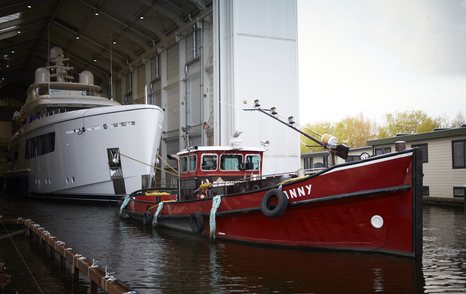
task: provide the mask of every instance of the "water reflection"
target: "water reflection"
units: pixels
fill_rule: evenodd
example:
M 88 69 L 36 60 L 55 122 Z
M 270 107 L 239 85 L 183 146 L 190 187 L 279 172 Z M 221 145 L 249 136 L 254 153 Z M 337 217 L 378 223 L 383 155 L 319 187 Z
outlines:
M 137 223 L 119 220 L 117 206 L 102 206 L 34 201 L 18 202 L 0 198 L 0 213 L 15 217 L 20 216 L 32 219 L 87 257 L 98 260 L 100 266 L 108 266 L 109 271 L 114 272 L 116 277 L 126 282 L 139 293 L 229 293 L 233 292 L 260 293 L 410 293 L 466 292 L 465 216 L 462 210 L 426 207 L 424 211 L 424 256 L 421 263 L 405 258 L 379 254 L 366 254 L 325 251 L 310 251 L 257 247 L 229 242 L 211 242 L 203 238 L 167 230 L 157 230 L 145 229 Z M 46 289 L 45 293 L 87 293 L 89 289 L 84 278 L 76 286 L 71 285 L 71 270 L 61 271 L 56 258 L 52 258 L 42 251 L 37 249 L 21 236 L 14 237 L 34 272 L 39 277 L 40 285 Z M 24 292 L 35 293 L 36 287 L 20 262 L 9 240 L 0 240 L 0 258 L 9 264 L 18 288 Z
M 423 272 L 425 280 L 425 293 L 466 293 L 466 226 L 465 215 L 461 210 L 449 209 L 434 207 L 426 207 L 424 210 L 424 243 Z

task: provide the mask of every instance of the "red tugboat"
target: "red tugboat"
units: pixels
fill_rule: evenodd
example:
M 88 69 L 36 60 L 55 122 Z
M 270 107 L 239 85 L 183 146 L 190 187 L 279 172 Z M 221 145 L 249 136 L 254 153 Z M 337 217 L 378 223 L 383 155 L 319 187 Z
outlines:
M 413 257 L 422 257 L 422 158 L 419 150 L 413 149 L 372 157 L 358 161 L 328 167 L 314 174 L 290 174 L 262 176 L 263 150 L 251 148 L 211 147 L 194 148 L 178 153 L 179 182 L 178 193 L 166 195 L 168 201 L 160 200 L 138 212 L 155 226 L 170 228 L 214 238 L 277 246 L 333 249 L 385 253 Z M 130 206 L 139 200 L 137 194 L 128 195 L 121 207 L 121 212 L 133 214 L 136 206 Z M 338 155 L 345 157 L 347 152 L 343 146 L 316 140 L 329 149 L 329 156 Z

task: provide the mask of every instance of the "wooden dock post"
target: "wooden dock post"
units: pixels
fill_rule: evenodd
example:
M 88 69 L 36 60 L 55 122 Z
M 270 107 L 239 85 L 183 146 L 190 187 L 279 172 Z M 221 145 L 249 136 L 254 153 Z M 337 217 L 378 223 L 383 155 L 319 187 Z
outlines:
M 90 260 L 80 254 L 71 247 L 60 241 L 41 226 L 29 219 L 23 220 L 22 218 L 14 219 L 4 219 L 0 214 L 0 223 L 5 224 L 21 224 L 31 233 L 38 238 L 41 247 L 49 247 L 50 256 L 53 256 L 54 252 L 60 255 L 60 266 L 67 261 L 72 265 L 73 275 L 73 283 L 78 282 L 80 273 L 84 274 L 89 280 L 91 287 L 91 293 L 97 293 L 99 288 L 110 294 L 135 294 L 136 292 L 131 290 L 126 284 L 116 278 L 104 268 L 97 266 L 94 260 Z

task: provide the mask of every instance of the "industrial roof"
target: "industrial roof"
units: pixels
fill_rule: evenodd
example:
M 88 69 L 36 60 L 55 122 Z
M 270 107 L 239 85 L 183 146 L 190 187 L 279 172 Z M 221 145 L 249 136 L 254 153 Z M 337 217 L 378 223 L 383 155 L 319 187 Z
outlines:
M 110 72 L 110 52 L 112 52 L 112 72 L 115 73 L 125 68 L 143 55 L 153 51 L 175 32 L 188 25 L 211 6 L 212 0 L 49 0 L 0 0 L 0 98 L 7 96 L 24 96 L 24 89 L 32 82 L 36 68 L 47 65 L 49 48 L 59 46 L 71 60 L 69 65 L 74 67 L 74 75 L 86 69 L 94 73 L 97 84 L 108 84 Z M 13 89 L 21 88 L 21 92 L 16 93 Z

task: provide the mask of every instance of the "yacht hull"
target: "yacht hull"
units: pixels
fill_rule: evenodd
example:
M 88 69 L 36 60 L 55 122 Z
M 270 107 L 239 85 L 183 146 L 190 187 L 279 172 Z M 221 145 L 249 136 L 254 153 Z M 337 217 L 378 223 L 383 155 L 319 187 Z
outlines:
M 154 175 L 154 166 L 160 142 L 164 113 L 159 107 L 150 105 L 125 105 L 94 108 L 69 112 L 42 118 L 29 124 L 16 138 L 18 145 L 18 159 L 9 173 L 9 183 L 18 184 L 18 177 L 23 185 L 27 180 L 27 189 L 21 189 L 31 196 L 79 199 L 108 200 L 118 199 L 129 191 L 142 189 L 143 177 L 149 178 Z

